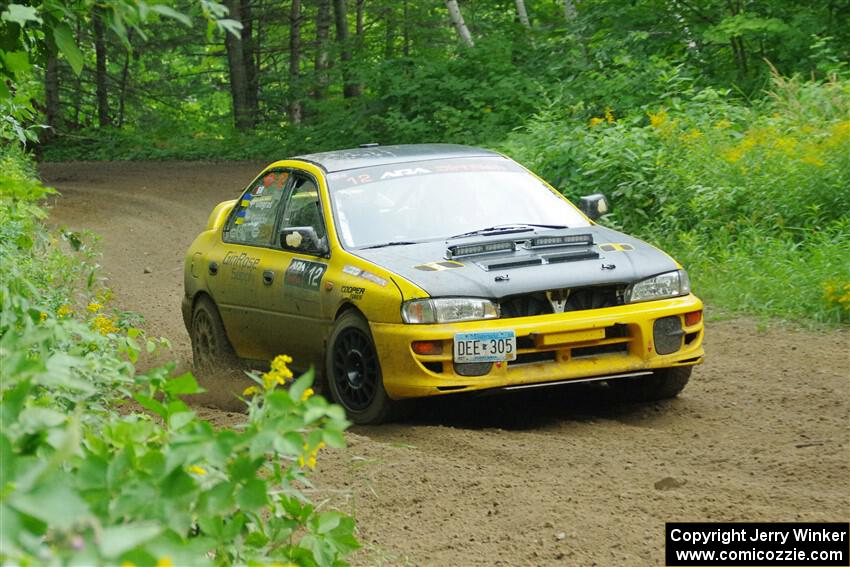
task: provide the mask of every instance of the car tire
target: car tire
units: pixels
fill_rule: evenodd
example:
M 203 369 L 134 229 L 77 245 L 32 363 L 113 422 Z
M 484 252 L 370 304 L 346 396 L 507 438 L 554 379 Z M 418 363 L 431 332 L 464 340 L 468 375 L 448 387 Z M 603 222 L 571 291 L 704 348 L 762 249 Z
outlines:
M 193 311 L 191 339 L 194 367 L 198 372 L 208 375 L 234 369 L 239 366 L 239 360 L 227 336 L 217 308 L 209 297 L 203 296 L 196 301 Z
M 628 401 L 638 401 L 642 402 L 660 400 L 676 397 L 686 386 L 692 373 L 692 366 L 681 366 L 657 370 L 650 375 L 631 378 L 625 378 L 611 382 L 610 386 Z
M 384 387 L 380 363 L 368 323 L 360 314 L 354 311 L 347 311 L 338 318 L 332 330 L 327 344 L 325 382 L 333 401 L 345 409 L 349 419 L 357 424 L 378 424 L 389 420 L 396 416 L 396 411 L 399 404 L 389 398 Z

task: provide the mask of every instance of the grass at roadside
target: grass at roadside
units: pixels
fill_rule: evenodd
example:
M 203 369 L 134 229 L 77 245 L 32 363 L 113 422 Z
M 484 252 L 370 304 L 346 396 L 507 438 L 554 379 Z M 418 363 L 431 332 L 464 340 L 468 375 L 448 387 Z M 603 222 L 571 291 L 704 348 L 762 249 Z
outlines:
M 611 114 L 578 124 L 567 111 L 553 111 L 536 117 L 527 128 L 509 137 L 502 148 L 560 187 L 571 198 L 602 191 L 612 200 L 614 211 L 603 222 L 639 236 L 664 248 L 688 268 L 696 291 L 716 307 L 733 312 L 777 317 L 807 324 L 835 325 L 850 322 L 850 162 L 850 80 L 820 83 L 776 78 L 773 92 L 763 100 L 746 106 L 715 90 L 686 91 L 641 112 L 619 118 Z

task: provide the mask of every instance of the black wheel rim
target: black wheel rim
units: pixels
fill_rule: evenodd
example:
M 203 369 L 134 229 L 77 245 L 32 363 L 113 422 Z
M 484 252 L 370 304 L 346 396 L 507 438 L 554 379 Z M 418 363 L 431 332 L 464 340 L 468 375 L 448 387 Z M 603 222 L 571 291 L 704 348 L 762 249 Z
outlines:
M 333 347 L 333 378 L 335 387 L 340 403 L 350 410 L 359 411 L 368 407 L 375 397 L 380 379 L 379 367 L 376 353 L 369 337 L 359 329 L 351 328 L 343 331 L 337 338 Z
M 193 325 L 193 339 L 192 344 L 195 363 L 198 368 L 204 370 L 208 370 L 214 367 L 217 350 L 216 340 L 213 328 L 213 324 L 209 316 L 205 311 L 202 310 L 197 312 Z

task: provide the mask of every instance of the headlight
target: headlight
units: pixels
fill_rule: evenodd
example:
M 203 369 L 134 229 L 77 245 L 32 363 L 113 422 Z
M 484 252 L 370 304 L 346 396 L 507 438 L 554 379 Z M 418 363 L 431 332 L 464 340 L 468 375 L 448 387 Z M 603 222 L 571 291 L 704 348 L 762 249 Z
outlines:
M 686 295 L 690 293 L 690 285 L 688 276 L 685 270 L 679 270 L 658 275 L 641 281 L 631 285 L 626 291 L 625 299 L 626 303 L 631 303 Z
M 475 298 L 437 298 L 435 299 L 418 299 L 405 302 L 402 306 L 402 316 L 405 323 L 414 324 L 441 323 L 499 318 L 498 307 L 491 300 Z

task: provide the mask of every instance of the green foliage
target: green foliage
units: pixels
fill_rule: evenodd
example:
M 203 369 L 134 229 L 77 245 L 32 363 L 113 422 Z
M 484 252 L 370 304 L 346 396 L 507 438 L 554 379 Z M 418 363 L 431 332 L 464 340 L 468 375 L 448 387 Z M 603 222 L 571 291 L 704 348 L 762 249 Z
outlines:
M 850 82 L 837 80 L 824 83 L 776 78 L 769 97 L 751 106 L 740 104 L 722 90 L 686 88 L 638 112 L 610 121 L 601 116 L 586 122 L 545 113 L 538 116 L 526 130 L 510 137 L 503 148 L 553 182 L 571 197 L 602 191 L 612 198 L 615 209 L 608 222 L 652 241 L 674 254 L 690 269 L 698 291 L 717 306 L 749 312 L 834 323 L 850 319 L 850 268 L 845 257 L 850 243 Z
M 261 386 L 247 402 L 246 422 L 233 430 L 215 430 L 179 398 L 200 391 L 192 374 L 172 376 L 173 364 L 139 375 L 134 365 L 142 349 L 151 352 L 164 342 L 148 339 L 108 309 L 109 292 L 99 284 L 94 254 L 86 238 L 75 234 L 54 235 L 43 229 L 39 201 L 50 192 L 34 179 L 29 165 L 15 148 L 0 153 L 0 228 L 0 308 L 0 425 L 0 562 L 18 564 L 53 564 L 214 565 L 286 563 L 309 566 L 343 565 L 343 557 L 357 547 L 352 518 L 310 502 L 302 488 L 310 486 L 308 475 L 322 446 L 342 447 L 347 423 L 342 409 L 311 393 L 312 372 L 302 376 L 287 389 L 276 388 L 289 374 L 285 359 L 276 362 L 271 373 L 254 377 Z

